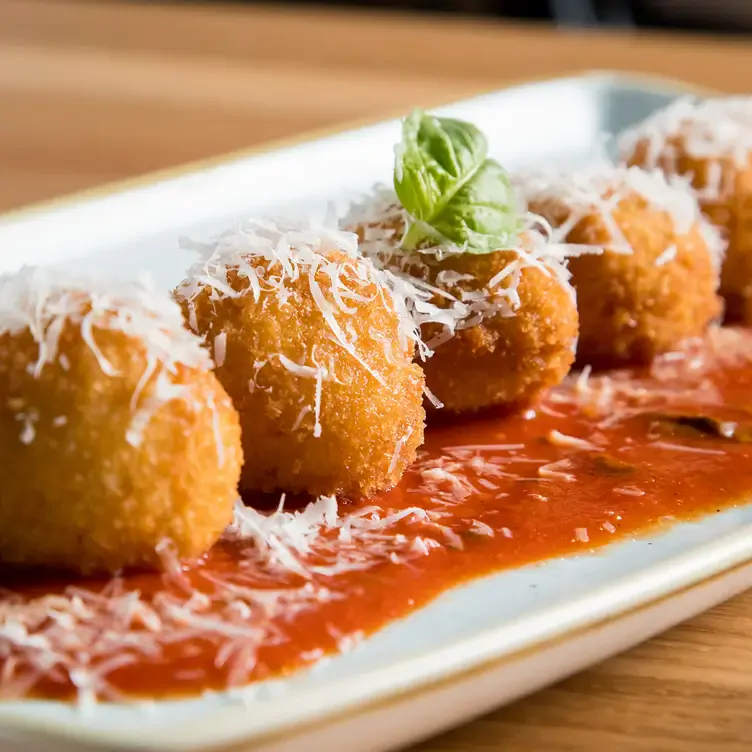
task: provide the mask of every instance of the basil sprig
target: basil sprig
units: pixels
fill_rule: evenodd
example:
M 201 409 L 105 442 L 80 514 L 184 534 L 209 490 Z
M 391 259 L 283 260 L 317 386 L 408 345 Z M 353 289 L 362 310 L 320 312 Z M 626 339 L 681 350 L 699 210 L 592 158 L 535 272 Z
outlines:
M 488 253 L 514 245 L 522 226 L 508 176 L 500 164 L 488 157 L 488 143 L 483 133 L 471 124 L 457 120 L 436 117 L 417 110 L 404 120 L 402 141 L 395 150 L 394 186 L 400 202 L 411 218 L 403 243 L 405 250 L 413 250 L 426 245 L 451 244 L 471 253 Z

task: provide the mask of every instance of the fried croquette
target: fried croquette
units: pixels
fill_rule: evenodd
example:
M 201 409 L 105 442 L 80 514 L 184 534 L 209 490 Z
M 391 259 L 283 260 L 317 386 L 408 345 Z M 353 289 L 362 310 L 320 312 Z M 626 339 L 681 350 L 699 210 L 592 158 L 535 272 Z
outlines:
M 356 236 L 312 224 L 310 228 L 250 224 L 237 233 L 219 241 L 208 260 L 198 262 L 175 293 L 191 326 L 207 340 L 216 362 L 216 372 L 240 414 L 245 460 L 241 483 L 242 489 L 362 497 L 396 485 L 422 443 L 425 414 L 422 405 L 424 378 L 420 366 L 413 364 L 413 324 L 398 312 L 397 302 L 370 261 L 358 257 Z
M 28 269 L 0 280 L 0 560 L 6 564 L 59 568 L 83 573 L 114 572 L 125 567 L 157 567 L 166 554 L 192 560 L 207 551 L 231 520 L 241 464 L 240 427 L 230 400 L 210 369 L 211 363 L 198 338 L 184 328 L 180 310 L 174 302 L 135 285 L 60 283 L 48 271 Z
M 721 293 L 726 301 L 726 320 L 752 325 L 752 97 L 729 97 L 698 102 L 682 100 L 655 114 L 620 138 L 620 150 L 627 163 L 648 168 L 659 168 L 667 174 L 682 176 L 690 179 L 705 214 L 722 232 L 729 242 L 721 277 Z
M 370 202 L 352 209 L 348 222 L 361 238 L 363 251 L 401 280 L 407 279 L 429 295 L 429 301 L 416 301 L 423 312 L 422 336 L 432 353 L 423 364 L 428 388 L 449 412 L 471 412 L 495 406 L 516 407 L 532 403 L 544 390 L 561 382 L 572 365 L 578 331 L 578 316 L 572 289 L 567 282 L 568 274 L 553 255 L 547 256 L 545 240 L 532 230 L 524 235 L 518 249 L 479 254 L 453 251 L 445 248 L 429 248 L 417 253 L 401 252 L 399 244 L 407 222 L 393 195 L 377 193 Z
M 451 339 L 440 345 L 424 364 L 427 385 L 448 410 L 455 412 L 476 411 L 489 406 L 523 406 L 531 403 L 547 389 L 560 383 L 568 373 L 573 362 L 578 331 L 578 314 L 571 290 L 544 264 L 525 266 L 524 259 L 514 251 L 498 251 L 490 254 L 451 256 L 428 266 L 431 283 L 435 285 L 442 272 L 450 271 L 465 278 L 454 283 L 442 285 L 442 289 L 459 299 L 490 290 L 492 279 L 516 266 L 520 271 L 510 273 L 493 289 L 495 293 L 515 287 L 517 300 L 502 310 L 483 316 L 477 324 L 458 328 Z M 440 336 L 439 324 L 424 326 L 426 337 Z M 434 300 L 441 306 L 442 297 Z
M 569 244 L 603 247 L 601 254 L 586 254 L 570 259 L 569 267 L 577 294 L 580 324 L 577 361 L 603 367 L 650 362 L 657 354 L 671 350 L 683 340 L 698 336 L 721 314 L 721 300 L 716 296 L 723 245 L 715 230 L 704 220 L 694 197 L 684 184 L 669 184 L 661 173 L 600 164 L 576 173 L 527 175 L 516 181 L 532 211 L 544 216 Z

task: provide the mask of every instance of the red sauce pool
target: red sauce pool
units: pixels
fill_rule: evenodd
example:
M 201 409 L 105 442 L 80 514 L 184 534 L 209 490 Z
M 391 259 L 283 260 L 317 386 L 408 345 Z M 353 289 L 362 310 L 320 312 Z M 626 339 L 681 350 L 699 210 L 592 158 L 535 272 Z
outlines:
M 254 575 L 247 562 L 249 544 L 223 540 L 197 565 L 172 578 L 154 574 L 128 575 L 115 585 L 92 581 L 69 582 L 31 578 L 10 583 L 0 608 L 16 602 L 26 609 L 31 599 L 66 592 L 68 605 L 77 592 L 86 604 L 86 593 L 139 591 L 138 601 L 148 604 L 160 596 L 185 601 L 191 586 L 209 594 L 218 580 L 256 588 L 250 608 L 215 604 L 201 615 L 228 623 L 227 635 L 192 623 L 192 632 L 177 630 L 150 653 L 122 646 L 84 658 L 105 682 L 89 681 L 89 691 L 102 697 L 183 695 L 287 673 L 380 628 L 422 606 L 451 586 L 489 573 L 563 555 L 581 553 L 672 520 L 683 520 L 734 505 L 749 496 L 752 486 L 752 414 L 746 408 L 752 389 L 752 335 L 729 331 L 655 365 L 652 373 L 576 379 L 553 391 L 535 411 L 508 417 L 492 416 L 429 427 L 420 459 L 394 491 L 340 509 L 340 516 L 374 505 L 394 514 L 413 506 L 430 510 L 436 523 L 416 524 L 414 516 L 406 516 L 388 529 L 388 537 L 434 539 L 436 544 L 410 544 L 411 557 L 385 556 L 370 568 L 334 575 L 314 573 L 307 587 L 333 596 L 313 599 L 298 609 L 266 610 L 257 593 L 273 595 L 283 586 L 297 590 L 307 582 L 297 575 Z M 21 648 L 0 634 L 0 687 L 5 696 L 71 697 L 73 693 L 69 664 L 61 662 L 45 671 L 31 671 L 33 648 Z M 105 639 L 113 620 L 98 633 L 96 620 L 88 621 L 87 644 Z M 148 617 L 128 617 L 138 630 L 149 631 Z M 29 634 L 46 634 L 50 619 L 41 619 Z M 57 633 L 71 634 L 86 618 L 85 612 L 74 625 Z M 248 635 L 248 624 L 257 626 L 263 640 Z M 245 562 L 243 578 L 237 578 L 239 562 Z M 72 675 L 80 690 L 82 678 Z

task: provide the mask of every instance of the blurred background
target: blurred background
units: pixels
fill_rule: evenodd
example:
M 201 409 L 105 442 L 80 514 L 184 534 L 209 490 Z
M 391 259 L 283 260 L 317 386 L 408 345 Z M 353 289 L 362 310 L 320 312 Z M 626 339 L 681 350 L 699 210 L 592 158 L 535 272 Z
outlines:
M 189 0 L 0 0 L 0 211 L 144 173 L 247 148 L 401 114 L 416 105 L 430 106 L 527 80 L 574 74 L 596 69 L 662 76 L 729 92 L 752 92 L 752 0 L 351 0 L 272 2 Z

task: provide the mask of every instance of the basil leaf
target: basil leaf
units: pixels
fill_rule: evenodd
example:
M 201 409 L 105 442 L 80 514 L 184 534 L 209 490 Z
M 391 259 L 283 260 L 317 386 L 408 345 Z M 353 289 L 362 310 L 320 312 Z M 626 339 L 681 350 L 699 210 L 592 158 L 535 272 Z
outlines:
M 485 137 L 474 125 L 453 119 L 437 118 L 417 110 L 404 120 L 402 141 L 396 150 L 394 187 L 399 199 L 412 220 L 402 243 L 407 251 L 428 244 L 453 244 L 473 253 L 487 253 L 514 245 L 521 226 L 508 176 L 500 165 L 487 157 L 488 144 Z

